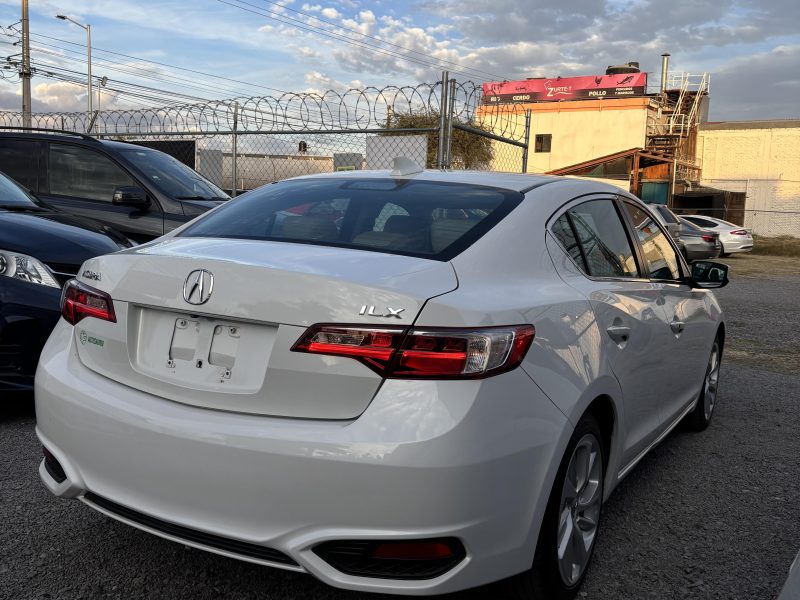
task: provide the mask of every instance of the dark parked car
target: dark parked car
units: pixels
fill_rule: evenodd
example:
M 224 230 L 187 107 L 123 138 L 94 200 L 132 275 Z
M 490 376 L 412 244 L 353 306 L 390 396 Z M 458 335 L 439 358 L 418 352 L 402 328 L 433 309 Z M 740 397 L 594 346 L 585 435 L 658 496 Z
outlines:
M 40 352 L 60 315 L 60 301 L 63 283 L 77 275 L 80 266 L 87 259 L 133 246 L 131 241 L 109 227 L 98 222 L 65 214 L 48 208 L 8 177 L 0 172 L 0 392 L 31 389 Z
M 67 132 L 15 131 L 0 131 L 0 169 L 37 195 L 44 203 L 69 214 L 91 218 L 108 224 L 137 242 L 147 241 L 170 231 L 229 198 L 221 189 L 178 160 L 162 152 L 134 144 L 96 139 L 86 135 Z
M 718 234 L 706 231 L 679 217 L 666 206 L 662 205 L 649 205 L 656 215 L 668 229 L 678 245 L 681 252 L 687 261 L 703 260 L 717 257 L 721 254 L 722 250 Z

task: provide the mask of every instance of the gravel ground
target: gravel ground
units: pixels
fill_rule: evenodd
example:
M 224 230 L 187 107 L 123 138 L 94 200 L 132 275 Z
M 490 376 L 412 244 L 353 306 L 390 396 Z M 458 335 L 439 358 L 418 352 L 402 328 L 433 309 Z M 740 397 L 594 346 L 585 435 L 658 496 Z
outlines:
M 767 600 L 775 598 L 800 543 L 800 525 L 795 504 L 800 492 L 797 464 L 800 453 L 800 412 L 795 404 L 800 397 L 800 346 L 794 335 L 800 330 L 800 276 L 784 273 L 770 277 L 742 276 L 718 293 L 728 316 L 729 330 L 718 411 L 709 430 L 700 434 L 679 430 L 651 453 L 616 490 L 605 507 L 603 528 L 593 563 L 579 598 L 594 600 L 684 599 Z M 0 403 L 0 453 L 4 458 L 0 473 L 0 599 L 78 598 L 161 599 L 288 599 L 353 600 L 379 597 L 333 590 L 306 576 L 261 567 L 189 549 L 111 521 L 78 502 L 55 499 L 40 484 L 37 473 L 40 451 L 34 432 L 35 417 L 29 397 Z M 458 598 L 501 598 L 497 588 L 486 588 Z

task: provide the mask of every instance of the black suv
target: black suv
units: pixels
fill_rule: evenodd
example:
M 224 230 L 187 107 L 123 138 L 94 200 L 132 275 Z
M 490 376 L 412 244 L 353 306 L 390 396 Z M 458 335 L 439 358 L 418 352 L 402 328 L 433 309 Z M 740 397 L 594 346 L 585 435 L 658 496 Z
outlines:
M 144 242 L 164 234 L 229 198 L 222 190 L 176 159 L 162 152 L 134 144 L 96 139 L 86 135 L 68 132 L 30 130 L 0 131 L 0 169 L 36 194 L 43 203 L 66 213 L 91 218 L 110 226 L 136 242 Z

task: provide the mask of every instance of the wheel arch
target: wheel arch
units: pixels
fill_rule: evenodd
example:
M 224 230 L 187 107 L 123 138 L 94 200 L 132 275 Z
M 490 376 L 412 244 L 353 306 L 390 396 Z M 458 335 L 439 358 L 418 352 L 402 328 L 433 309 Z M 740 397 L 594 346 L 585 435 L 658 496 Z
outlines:
M 591 402 L 584 413 L 586 415 L 592 415 L 600 427 L 601 432 L 603 436 L 602 442 L 603 450 L 604 468 L 607 472 L 610 462 L 613 442 L 617 437 L 617 423 L 618 421 L 613 401 L 609 396 L 604 394 L 597 397 Z

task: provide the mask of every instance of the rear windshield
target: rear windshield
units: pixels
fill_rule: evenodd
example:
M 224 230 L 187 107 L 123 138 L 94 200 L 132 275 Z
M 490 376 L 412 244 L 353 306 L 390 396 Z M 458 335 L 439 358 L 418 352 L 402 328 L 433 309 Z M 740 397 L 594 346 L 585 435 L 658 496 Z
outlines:
M 503 189 L 456 183 L 389 179 L 315 178 L 283 181 L 254 190 L 216 210 L 181 232 L 182 237 L 206 237 L 280 241 L 360 249 L 448 261 L 471 245 L 517 206 L 523 197 L 521 193 Z

